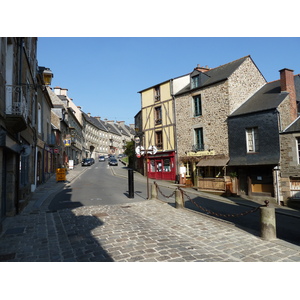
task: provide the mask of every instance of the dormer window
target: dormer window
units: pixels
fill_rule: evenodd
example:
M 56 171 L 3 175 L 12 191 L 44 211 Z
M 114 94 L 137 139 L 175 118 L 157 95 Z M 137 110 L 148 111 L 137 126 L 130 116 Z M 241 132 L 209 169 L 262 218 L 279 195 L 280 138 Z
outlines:
M 195 88 L 199 87 L 200 83 L 200 80 L 199 75 L 197 75 L 192 77 L 191 78 L 191 87 L 192 89 Z

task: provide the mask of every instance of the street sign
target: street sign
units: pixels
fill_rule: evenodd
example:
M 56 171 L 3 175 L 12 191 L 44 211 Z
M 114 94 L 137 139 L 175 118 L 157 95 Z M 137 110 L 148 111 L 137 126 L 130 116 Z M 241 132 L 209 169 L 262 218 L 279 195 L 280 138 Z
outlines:
M 135 150 L 135 153 L 139 155 L 144 155 L 145 150 L 143 146 L 137 146 Z
M 154 155 L 157 153 L 157 147 L 152 145 L 153 146 L 151 146 L 147 149 L 149 150 L 148 153 L 150 153 Z

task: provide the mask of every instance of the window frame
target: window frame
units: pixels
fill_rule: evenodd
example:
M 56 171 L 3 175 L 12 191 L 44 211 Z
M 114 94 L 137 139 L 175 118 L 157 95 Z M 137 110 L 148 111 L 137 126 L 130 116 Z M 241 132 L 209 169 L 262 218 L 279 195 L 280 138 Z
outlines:
M 255 153 L 259 152 L 259 146 L 258 131 L 258 127 L 250 127 L 245 129 L 246 137 L 246 145 L 247 153 Z
M 155 102 L 160 101 L 160 86 L 155 86 L 154 89 L 154 100 Z
M 194 113 L 194 117 L 202 116 L 202 103 L 201 94 L 194 96 L 193 97 L 193 105 Z
M 155 124 L 156 125 L 161 125 L 162 123 L 162 108 L 161 106 L 157 106 L 154 108 Z
M 203 128 L 201 127 L 197 128 L 194 128 L 194 146 L 196 151 L 204 151 L 204 141 Z M 200 132 L 200 136 L 199 134 Z
M 155 131 L 155 144 L 158 150 L 162 150 L 163 148 L 163 132 L 161 131 Z
M 200 78 L 199 73 L 198 75 L 192 76 L 191 79 L 191 89 L 192 89 L 196 88 L 200 86 Z
M 296 141 L 297 153 L 297 160 L 299 166 L 300 163 L 300 137 L 296 137 Z

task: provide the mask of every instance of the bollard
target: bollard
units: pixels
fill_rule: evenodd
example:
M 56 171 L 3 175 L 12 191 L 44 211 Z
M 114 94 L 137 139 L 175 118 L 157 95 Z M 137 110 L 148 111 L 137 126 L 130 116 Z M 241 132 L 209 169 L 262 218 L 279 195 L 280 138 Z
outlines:
M 128 182 L 129 196 L 127 197 L 132 198 L 134 198 L 134 184 L 133 175 L 133 171 L 132 169 L 128 169 Z
M 180 190 L 176 190 L 175 193 L 175 208 L 184 208 L 184 202 L 182 192 Z
M 156 186 L 157 185 L 153 184 L 151 186 L 151 199 L 158 199 L 157 190 Z
M 266 240 L 271 240 L 276 239 L 276 225 L 275 208 L 273 207 L 268 207 L 268 205 L 269 201 L 265 200 L 266 206 L 262 207 L 260 207 L 260 211 L 261 231 L 261 237 Z

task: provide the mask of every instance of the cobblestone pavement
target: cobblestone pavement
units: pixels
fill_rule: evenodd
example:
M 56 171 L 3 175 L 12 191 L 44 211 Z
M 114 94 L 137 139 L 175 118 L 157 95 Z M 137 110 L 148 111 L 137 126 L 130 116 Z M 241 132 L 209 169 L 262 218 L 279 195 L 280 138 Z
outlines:
M 63 184 L 57 183 L 53 179 L 48 182 L 48 189 L 44 189 L 44 198 L 38 202 L 33 200 L 22 213 L 12 218 L 8 218 L 4 225 L 0 240 L 0 261 L 18 262 L 45 261 L 58 262 L 62 261 L 107 262 L 239 262 L 300 262 L 300 247 L 277 239 L 273 241 L 266 241 L 225 221 L 216 220 L 210 216 L 206 216 L 184 209 L 176 209 L 171 205 L 158 200 L 146 200 L 136 203 L 131 203 L 120 205 L 103 205 L 53 211 L 49 211 L 47 207 L 51 199 L 50 195 L 64 187 Z M 78 171 L 70 172 L 66 179 L 75 178 L 83 170 L 78 167 Z

